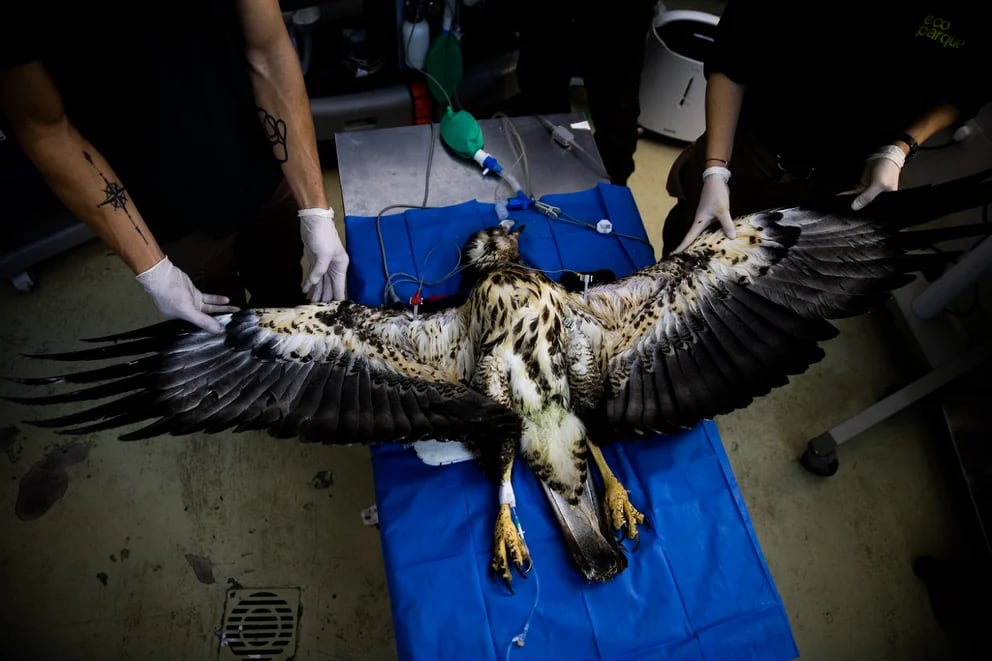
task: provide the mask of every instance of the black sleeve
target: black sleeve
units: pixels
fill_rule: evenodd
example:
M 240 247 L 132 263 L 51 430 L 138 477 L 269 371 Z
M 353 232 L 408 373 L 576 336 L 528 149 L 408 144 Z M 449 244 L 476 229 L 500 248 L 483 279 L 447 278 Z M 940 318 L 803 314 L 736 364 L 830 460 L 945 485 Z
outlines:
M 0 68 L 7 68 L 25 64 L 41 58 L 41 42 L 36 31 L 44 24 L 43 19 L 39 14 L 38 6 L 44 4 L 19 0 L 4 7 L 3 14 L 0 18 Z
M 985 39 L 979 38 L 966 45 L 962 66 L 955 68 L 954 73 L 949 78 L 954 88 L 946 92 L 946 99 L 958 109 L 960 121 L 965 121 L 975 116 L 985 103 L 992 101 L 992 86 L 988 72 L 989 62 L 992 62 L 992 50 Z
M 715 41 L 707 56 L 704 66 L 704 70 L 707 77 L 714 72 L 722 73 L 738 84 L 746 84 L 754 57 L 753 43 L 756 32 L 760 26 L 760 17 L 765 13 L 761 5 L 767 4 L 753 0 L 730 0 L 721 15 L 717 28 Z
M 916 82 L 921 88 L 919 94 L 930 102 L 930 108 L 939 103 L 950 103 L 958 109 L 960 122 L 975 117 L 983 104 L 992 100 L 992 88 L 988 71 L 992 56 L 986 36 L 988 24 L 982 20 L 981 9 L 968 1 L 960 0 L 956 2 L 945 2 L 941 7 L 940 15 L 931 25 L 923 24 L 915 30 L 913 39 L 920 48 L 922 62 L 915 73 Z

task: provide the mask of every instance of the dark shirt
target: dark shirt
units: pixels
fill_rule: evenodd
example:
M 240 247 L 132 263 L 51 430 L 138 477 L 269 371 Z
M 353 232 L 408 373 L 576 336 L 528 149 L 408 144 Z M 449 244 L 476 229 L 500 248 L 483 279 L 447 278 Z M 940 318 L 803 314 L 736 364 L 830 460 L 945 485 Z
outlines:
M 988 95 L 985 55 L 988 28 L 976 8 L 983 3 L 909 0 L 851 2 L 847 0 L 813 3 L 780 0 L 730 0 L 720 21 L 716 41 L 706 61 L 707 74 L 720 71 L 746 88 L 738 131 L 750 131 L 764 139 L 774 149 L 810 163 L 860 162 L 879 146 L 892 142 L 925 112 L 945 102 L 958 107 L 961 121 L 974 116 Z
M 246 223 L 272 194 L 283 176 L 259 121 L 250 81 L 242 33 L 233 0 L 172 0 L 150 6 L 140 2 L 112 0 L 94 2 L 62 1 L 42 3 L 18 0 L 0 23 L 0 68 L 40 60 L 51 74 L 63 98 L 68 117 L 111 164 L 135 204 L 160 241 L 200 229 L 219 237 Z

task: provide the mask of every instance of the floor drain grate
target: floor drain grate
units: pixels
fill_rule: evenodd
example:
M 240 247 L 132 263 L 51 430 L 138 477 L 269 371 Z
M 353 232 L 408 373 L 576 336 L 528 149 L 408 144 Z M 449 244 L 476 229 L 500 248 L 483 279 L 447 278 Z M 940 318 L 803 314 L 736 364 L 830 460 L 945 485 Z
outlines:
M 294 658 L 297 641 L 297 630 L 300 593 L 298 589 L 240 589 L 228 591 L 224 619 L 219 633 L 220 641 L 219 659 L 253 659 L 261 661 L 273 661 Z

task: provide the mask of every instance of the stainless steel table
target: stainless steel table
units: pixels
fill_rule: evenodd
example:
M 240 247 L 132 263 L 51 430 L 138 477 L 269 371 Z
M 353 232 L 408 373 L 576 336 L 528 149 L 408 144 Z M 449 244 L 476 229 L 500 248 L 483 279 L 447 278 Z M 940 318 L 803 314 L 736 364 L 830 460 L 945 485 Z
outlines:
M 416 206 L 425 204 L 431 206 L 446 206 L 474 200 L 493 203 L 500 185 L 496 174 L 484 175 L 476 163 L 455 155 L 441 142 L 438 124 L 337 133 L 335 139 L 345 215 L 374 216 L 389 205 L 403 204 Z M 484 149 L 490 153 L 526 187 L 528 182 L 518 153 L 511 142 L 512 132 L 505 122 L 511 122 L 520 136 L 528 165 L 530 189 L 526 191 L 536 198 L 549 193 L 564 193 L 585 190 L 608 180 L 601 174 L 604 170 L 590 130 L 570 129 L 590 160 L 574 150 L 567 150 L 552 140 L 550 131 L 534 116 L 478 120 L 485 140 Z M 585 121 L 579 112 L 545 116 L 551 122 L 569 127 L 572 123 Z M 513 196 L 503 185 L 501 197 Z

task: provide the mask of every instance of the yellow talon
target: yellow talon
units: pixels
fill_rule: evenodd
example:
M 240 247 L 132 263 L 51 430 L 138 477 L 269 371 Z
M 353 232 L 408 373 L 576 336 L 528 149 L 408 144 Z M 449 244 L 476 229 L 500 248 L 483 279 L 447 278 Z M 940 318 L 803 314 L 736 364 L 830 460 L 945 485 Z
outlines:
M 629 498 L 629 493 L 615 477 L 611 475 L 604 478 L 604 506 L 608 520 L 615 531 L 622 531 L 625 536 L 630 539 L 636 539 L 638 535 L 637 526 L 643 524 L 645 520 L 645 516 L 633 506 Z
M 589 447 L 590 453 L 600 472 L 604 485 L 604 494 L 603 501 L 604 513 L 614 531 L 622 532 L 625 537 L 632 540 L 637 539 L 638 533 L 637 525 L 645 524 L 645 516 L 632 505 L 629 498 L 629 493 L 612 472 L 606 462 L 601 450 L 590 442 Z
M 509 504 L 501 504 L 496 521 L 494 535 L 494 550 L 490 568 L 493 574 L 498 574 L 512 593 L 510 563 L 514 565 L 518 572 L 523 576 L 530 570 L 531 562 L 529 551 L 512 518 Z

